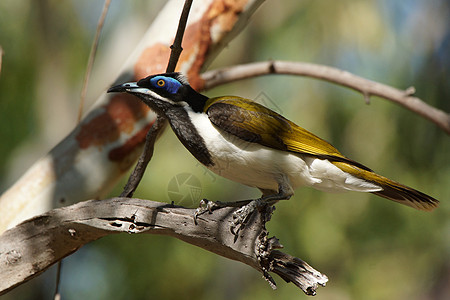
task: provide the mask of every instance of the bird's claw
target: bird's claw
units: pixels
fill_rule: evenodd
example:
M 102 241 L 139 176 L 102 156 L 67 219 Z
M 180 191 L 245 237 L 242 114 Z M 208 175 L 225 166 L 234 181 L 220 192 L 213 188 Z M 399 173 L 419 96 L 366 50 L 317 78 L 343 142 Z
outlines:
M 230 230 L 233 235 L 237 236 L 240 230 L 244 227 L 252 213 L 256 210 L 254 209 L 261 207 L 263 204 L 261 200 L 262 199 L 255 199 L 248 203 L 249 204 L 244 205 L 238 209 L 233 213 L 233 221 L 230 227 Z
M 252 200 L 243 205 L 239 202 L 229 203 L 217 201 L 216 202 L 203 199 L 199 202 L 199 206 L 196 210 L 193 217 L 196 225 L 197 225 L 197 217 L 207 212 L 212 213 L 213 210 L 224 207 L 235 206 L 237 204 L 242 205 L 232 214 L 233 220 L 230 226 L 230 232 L 237 237 L 241 229 L 244 228 L 249 218 L 256 209 L 259 209 L 269 204 L 261 198 L 259 199 Z
M 197 220 L 198 216 L 206 212 L 207 211 L 211 212 L 211 211 L 207 206 L 207 205 L 209 201 L 206 199 L 202 199 L 201 201 L 200 199 L 199 205 L 195 212 L 194 211 L 193 219 L 196 226 L 198 224 Z
M 199 224 L 197 222 L 197 220 L 198 216 L 203 214 L 206 212 L 212 213 L 212 211 L 218 208 L 223 207 L 224 207 L 221 202 L 218 202 L 210 201 L 206 199 L 202 199 L 201 201 L 200 199 L 199 205 L 198 207 L 194 213 L 193 217 L 195 225 Z

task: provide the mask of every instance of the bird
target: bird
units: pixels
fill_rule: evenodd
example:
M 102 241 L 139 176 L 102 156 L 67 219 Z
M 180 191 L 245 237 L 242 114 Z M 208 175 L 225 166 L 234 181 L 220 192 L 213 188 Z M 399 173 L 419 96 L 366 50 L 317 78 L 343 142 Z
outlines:
M 432 197 L 417 190 L 389 179 L 376 173 L 366 166 L 343 155 L 331 144 L 270 109 L 251 100 L 236 96 L 223 96 L 210 98 L 196 91 L 190 86 L 186 77 L 178 72 L 151 75 L 136 82 L 128 82 L 111 87 L 107 92 L 125 92 L 135 95 L 154 111 L 167 119 L 174 133 L 187 150 L 202 164 L 211 171 L 230 180 L 252 187 L 258 188 L 262 193 L 261 198 L 233 202 L 242 207 L 235 212 L 233 227 L 244 224 L 250 214 L 257 208 L 291 198 L 297 188 L 305 186 L 328 192 L 343 192 L 347 191 L 368 192 L 420 210 L 430 211 L 438 206 L 439 201 Z M 197 210 L 195 217 L 215 207 L 227 206 L 222 203 L 209 201 L 206 206 Z

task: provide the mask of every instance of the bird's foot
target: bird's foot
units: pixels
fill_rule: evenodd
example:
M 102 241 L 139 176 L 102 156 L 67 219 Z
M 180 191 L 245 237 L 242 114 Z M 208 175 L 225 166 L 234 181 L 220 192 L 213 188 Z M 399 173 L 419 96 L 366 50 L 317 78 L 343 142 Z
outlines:
M 230 228 L 231 233 L 237 236 L 240 230 L 244 228 L 247 222 L 252 214 L 255 210 L 259 210 L 263 214 L 263 218 L 265 218 L 267 222 L 275 208 L 273 205 L 276 201 L 267 201 L 263 198 L 258 199 L 250 200 L 248 203 L 242 206 L 237 210 L 233 214 L 233 220 L 232 224 Z
M 198 225 L 197 220 L 199 216 L 207 212 L 211 213 L 215 210 L 220 208 L 229 207 L 239 207 L 233 214 L 233 220 L 231 225 L 230 230 L 233 235 L 237 236 L 240 230 L 244 228 L 246 224 L 253 212 L 257 209 L 261 211 L 263 208 L 274 204 L 277 201 L 268 201 L 263 198 L 260 198 L 252 200 L 244 200 L 242 201 L 230 202 L 210 201 L 206 199 L 202 199 L 199 204 L 199 206 L 196 210 L 193 217 L 195 224 Z M 271 208 L 269 215 L 273 210 Z
M 212 213 L 213 210 L 220 208 L 227 207 L 227 203 L 218 201 L 210 201 L 206 199 L 202 199 L 201 201 L 200 199 L 199 205 L 195 212 L 193 216 L 194 222 L 197 226 L 197 219 L 198 217 L 206 212 Z
M 250 216 L 260 204 L 260 199 L 256 199 L 243 206 L 236 210 L 233 214 L 233 221 L 230 227 L 230 230 L 233 235 L 237 236 L 240 230 L 244 227 Z

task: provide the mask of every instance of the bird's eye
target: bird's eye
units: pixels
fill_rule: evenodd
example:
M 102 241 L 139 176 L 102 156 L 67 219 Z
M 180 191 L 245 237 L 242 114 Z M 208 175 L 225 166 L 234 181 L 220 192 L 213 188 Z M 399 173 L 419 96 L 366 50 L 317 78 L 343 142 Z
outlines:
M 160 78 L 157 82 L 157 85 L 160 87 L 164 87 L 165 85 L 165 81 L 161 79 Z

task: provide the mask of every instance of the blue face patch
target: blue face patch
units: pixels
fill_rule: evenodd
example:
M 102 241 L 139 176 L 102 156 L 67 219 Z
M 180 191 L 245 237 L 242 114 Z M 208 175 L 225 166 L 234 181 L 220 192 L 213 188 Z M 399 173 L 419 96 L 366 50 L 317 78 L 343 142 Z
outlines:
M 175 79 L 171 77 L 161 76 L 155 76 L 157 77 L 153 77 L 150 81 L 153 87 L 166 90 L 168 92 L 172 94 L 176 94 L 182 85 L 180 82 Z

